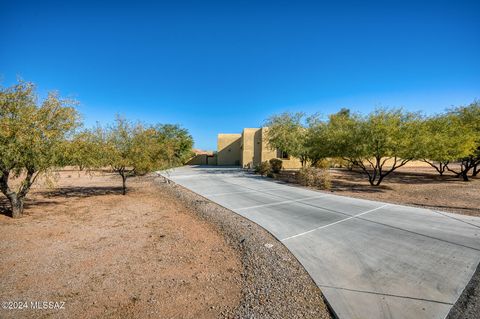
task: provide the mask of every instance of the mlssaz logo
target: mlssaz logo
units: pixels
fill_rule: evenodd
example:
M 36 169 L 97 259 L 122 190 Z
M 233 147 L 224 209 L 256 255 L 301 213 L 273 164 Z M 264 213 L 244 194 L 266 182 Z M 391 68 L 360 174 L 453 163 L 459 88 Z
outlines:
M 56 302 L 38 301 L 31 301 L 30 304 L 30 308 L 33 309 L 46 310 L 50 310 L 54 309 L 56 310 L 61 309 L 65 309 L 65 302 Z

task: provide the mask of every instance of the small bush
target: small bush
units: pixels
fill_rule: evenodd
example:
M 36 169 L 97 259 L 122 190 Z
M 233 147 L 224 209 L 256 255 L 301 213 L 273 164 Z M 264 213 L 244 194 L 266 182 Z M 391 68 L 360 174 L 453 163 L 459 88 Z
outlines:
M 267 173 L 267 177 L 272 178 L 276 178 L 276 174 L 272 172 L 268 172 L 270 173 Z
M 332 167 L 332 162 L 328 159 L 325 158 L 320 160 L 313 166 L 316 168 L 323 169 L 327 169 L 331 167 Z
M 298 171 L 296 176 L 299 184 L 306 186 L 310 186 L 317 187 L 323 189 L 330 189 L 332 185 L 331 182 L 331 176 L 328 170 L 314 167 L 304 167 Z
M 263 176 L 266 175 L 268 175 L 271 171 L 271 166 L 269 162 L 267 161 L 265 161 L 255 167 L 255 173 L 257 173 Z
M 282 169 L 283 161 L 277 158 L 273 158 L 269 160 L 270 165 L 273 172 L 274 173 L 280 173 L 281 169 Z

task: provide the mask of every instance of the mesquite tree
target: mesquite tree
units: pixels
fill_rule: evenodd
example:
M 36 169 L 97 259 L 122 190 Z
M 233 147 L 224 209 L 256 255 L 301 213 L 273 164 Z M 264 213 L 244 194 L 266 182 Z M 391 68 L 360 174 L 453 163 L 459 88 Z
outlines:
M 271 148 L 280 150 L 287 153 L 292 156 L 298 158 L 301 162 L 302 166 L 305 166 L 307 159 L 307 149 L 305 144 L 307 131 L 302 124 L 304 113 L 283 113 L 283 114 L 271 116 L 265 124 L 268 128 L 266 137 L 268 144 Z
M 421 120 L 418 114 L 406 112 L 400 109 L 377 109 L 366 116 L 352 114 L 344 111 L 331 116 L 328 125 L 327 139 L 323 142 L 330 147 L 330 156 L 343 158 L 347 160 L 353 165 L 358 167 L 367 175 L 370 185 L 379 186 L 384 178 L 413 159 L 418 157 L 417 137 L 419 136 L 421 128 Z
M 305 113 L 287 113 L 272 116 L 267 120 L 265 124 L 268 128 L 266 136 L 266 140 L 271 148 L 283 151 L 290 155 L 299 159 L 304 168 L 309 161 L 311 165 L 315 165 L 320 159 L 324 158 L 323 154 L 318 147 L 313 147 L 317 137 L 318 137 L 323 126 L 316 115 L 305 118 Z
M 454 162 L 462 158 L 466 158 L 476 150 L 476 137 L 473 131 L 467 126 L 463 124 L 459 117 L 450 113 L 433 116 L 423 121 L 421 134 L 416 138 L 419 142 L 417 147 L 421 154 L 420 158 L 434 168 L 441 176 L 448 168 L 449 163 Z
M 0 190 L 8 198 L 12 212 L 12 217 L 16 218 L 22 216 L 24 205 L 24 200 L 32 185 L 39 175 L 58 165 L 61 165 L 63 146 L 78 124 L 78 114 L 75 108 L 76 101 L 62 99 L 55 93 L 49 93 L 46 99 L 39 103 L 35 90 L 35 86 L 31 83 L 21 81 L 12 87 L 0 89 Z
M 472 176 L 476 176 L 479 172 L 478 168 L 480 164 L 480 102 L 476 101 L 467 106 L 458 107 L 450 110 L 448 114 L 457 118 L 462 128 L 474 137 L 473 138 L 475 145 L 470 153 L 466 156 L 459 158 L 460 162 L 460 170 L 456 171 L 447 167 L 448 170 L 463 178 L 464 181 L 469 181 L 468 174 L 472 170 Z
M 125 196 L 127 189 L 126 183 L 128 177 L 145 174 L 152 171 L 169 168 L 182 164 L 191 152 L 193 142 L 192 138 L 187 131 L 176 125 L 164 125 L 150 126 L 139 123 L 132 123 L 121 117 L 117 117 L 115 123 L 103 130 L 96 130 L 97 138 L 103 144 L 102 151 L 102 165 L 107 166 L 120 175 L 122 179 L 122 192 Z
M 104 159 L 102 140 L 97 137 L 101 136 L 101 126 L 93 129 L 85 129 L 75 134 L 72 138 L 65 142 L 63 155 L 64 159 L 64 166 L 70 165 L 78 167 L 80 171 L 87 169 L 101 167 Z

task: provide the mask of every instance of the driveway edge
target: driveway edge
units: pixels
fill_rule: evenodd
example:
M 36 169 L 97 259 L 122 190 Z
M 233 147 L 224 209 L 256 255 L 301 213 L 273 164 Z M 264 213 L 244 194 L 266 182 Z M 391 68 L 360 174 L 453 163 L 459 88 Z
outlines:
M 457 301 L 451 309 L 446 319 L 480 319 L 480 265 L 479 263 L 474 274 L 462 293 Z
M 167 183 L 168 179 L 158 178 L 157 183 L 161 189 L 177 198 L 200 217 L 211 223 L 240 254 L 243 266 L 242 281 L 243 300 L 234 313 L 224 313 L 225 317 L 230 318 L 328 318 L 336 317 L 329 307 L 321 292 L 305 269 L 287 248 L 262 227 L 231 211 L 179 185 L 172 183 Z

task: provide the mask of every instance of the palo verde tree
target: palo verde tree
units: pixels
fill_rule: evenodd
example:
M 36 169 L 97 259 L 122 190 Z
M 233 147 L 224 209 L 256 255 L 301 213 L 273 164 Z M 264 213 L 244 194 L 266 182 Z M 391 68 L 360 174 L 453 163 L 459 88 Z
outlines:
M 328 128 L 328 139 L 324 142 L 329 144 L 332 157 L 342 157 L 361 169 L 368 177 L 369 183 L 373 186 L 379 186 L 385 177 L 411 160 L 419 157 L 416 139 L 419 133 L 421 120 L 418 114 L 405 112 L 400 109 L 377 109 L 366 116 L 362 116 L 348 112 L 338 113 L 330 117 Z
M 122 193 L 126 195 L 126 182 L 128 177 L 138 175 L 143 175 L 151 171 L 168 168 L 182 164 L 183 159 L 187 158 L 193 144 L 193 140 L 187 131 L 175 125 L 167 125 L 147 126 L 140 123 L 132 123 L 121 117 L 117 117 L 115 123 L 103 130 L 97 132 L 98 139 L 102 141 L 103 146 L 102 150 L 103 165 L 108 166 L 122 177 Z
M 447 167 L 448 170 L 463 178 L 464 181 L 469 181 L 468 174 L 472 170 L 472 176 L 476 176 L 480 170 L 479 168 L 480 164 L 480 102 L 476 101 L 467 106 L 463 106 L 452 109 L 447 114 L 456 118 L 459 121 L 461 128 L 467 132 L 465 134 L 471 135 L 475 145 L 468 155 L 458 159 L 461 165 L 459 171 L 456 171 Z M 469 141 L 465 143 L 471 142 Z
M 35 86 L 31 83 L 21 81 L 12 87 L 0 89 L 0 190 L 8 198 L 14 218 L 22 216 L 24 205 L 24 200 L 32 185 L 40 174 L 48 172 L 51 168 L 61 164 L 63 155 L 65 141 L 69 138 L 79 124 L 79 118 L 75 106 L 75 101 L 60 98 L 57 93 L 49 93 L 47 98 L 40 102 L 37 97 Z
M 427 163 L 434 168 L 442 176 L 447 169 L 449 163 L 465 158 L 474 153 L 477 146 L 474 131 L 467 126 L 463 124 L 459 117 L 451 113 L 447 113 L 431 117 L 425 120 L 422 124 L 421 134 L 417 138 L 418 143 L 417 148 L 420 153 L 421 160 Z

